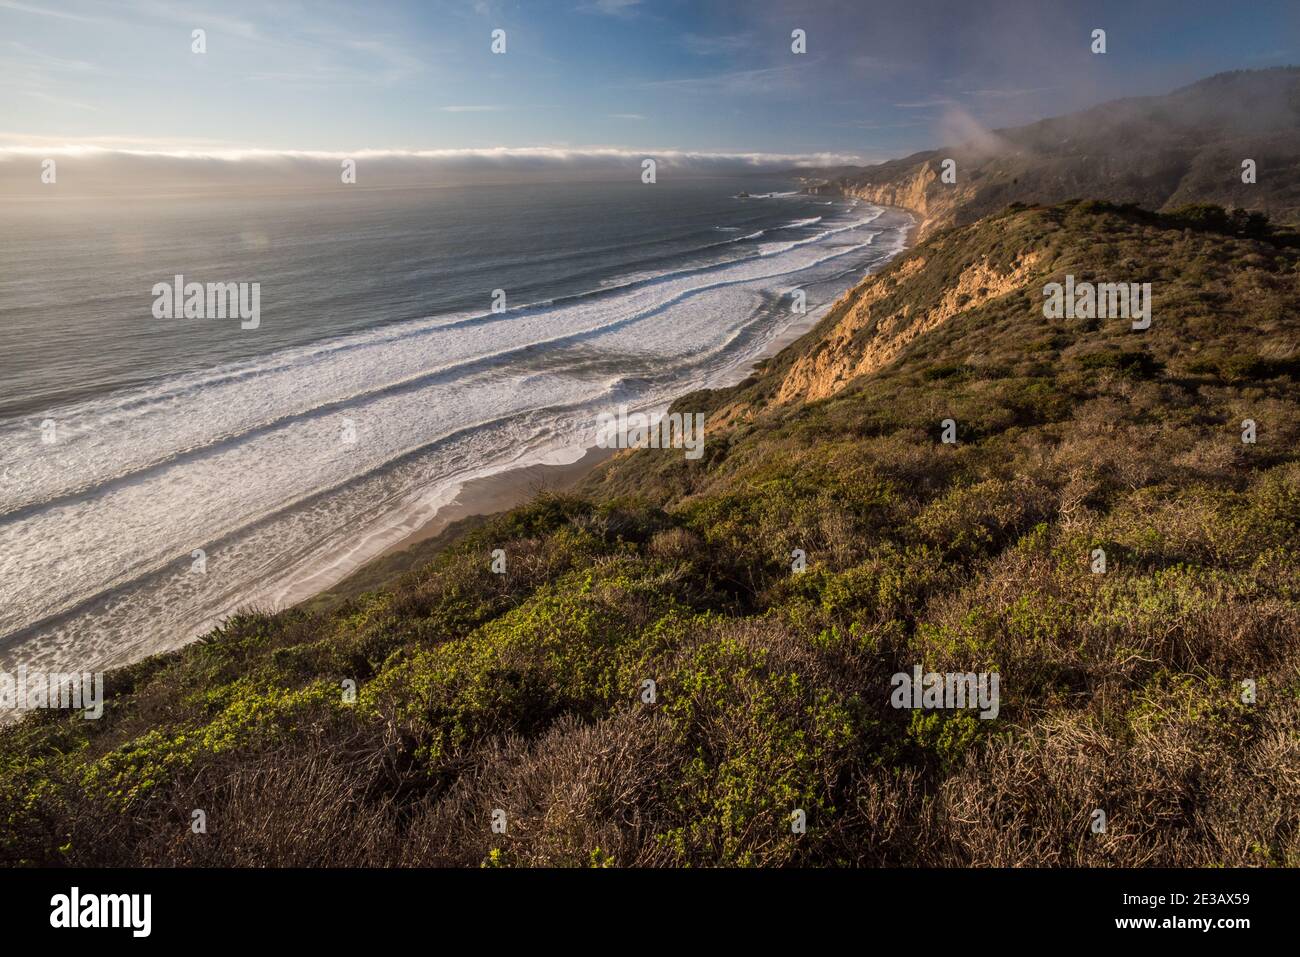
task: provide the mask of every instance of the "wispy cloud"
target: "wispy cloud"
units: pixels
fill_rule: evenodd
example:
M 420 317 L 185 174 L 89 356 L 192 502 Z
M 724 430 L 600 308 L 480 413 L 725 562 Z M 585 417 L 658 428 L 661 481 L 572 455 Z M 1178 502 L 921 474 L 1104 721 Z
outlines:
M 209 48 L 213 55 L 231 55 L 231 43 L 222 43 L 220 37 L 237 39 L 237 47 L 255 67 L 243 74 L 249 81 L 313 86 L 326 85 L 395 85 L 424 72 L 426 61 L 408 50 L 401 37 L 355 29 L 317 12 L 310 6 L 279 11 L 252 6 L 234 13 L 223 4 L 203 5 L 161 0 L 130 0 L 98 6 L 96 17 L 17 0 L 0 0 L 0 13 L 7 11 L 94 25 L 145 36 L 177 30 L 178 41 L 188 48 L 190 30 L 200 28 L 209 33 Z M 267 69 L 257 69 L 262 63 L 275 65 Z
M 46 102 L 75 109 L 94 112 L 99 112 L 98 107 L 79 101 L 63 97 L 40 90 L 26 90 L 26 95 Z
M 723 72 L 704 76 L 655 81 L 643 84 L 646 88 L 672 91 L 681 94 L 704 96 L 749 95 L 768 95 L 790 92 L 802 86 L 807 77 L 820 61 L 814 60 L 803 66 L 788 65 Z
M 380 38 L 370 39 L 351 39 L 343 41 L 347 47 L 374 58 L 382 65 L 377 78 L 382 82 L 394 83 L 405 79 L 422 71 L 424 67 L 423 60 L 394 45 L 391 41 Z
M 63 58 L 54 56 L 32 48 L 16 41 L 7 41 L 5 48 L 14 50 L 27 62 L 45 69 L 77 73 L 96 72 L 102 72 L 98 66 L 85 60 Z
M 923 127 L 929 125 L 929 121 L 919 120 L 900 122 L 880 122 L 868 120 L 850 120 L 832 121 L 831 126 L 869 131 L 876 131 L 896 129 L 905 129 Z
M 979 89 L 963 91 L 964 95 L 974 96 L 997 99 L 1005 99 L 1019 97 L 1057 89 L 1053 86 L 1012 89 Z
M 746 34 L 707 36 L 688 33 L 682 37 L 682 45 L 692 53 L 703 56 L 729 56 L 734 55 L 751 47 L 753 43 L 752 35 Z
M 212 10 L 166 0 L 135 0 L 129 11 L 138 19 L 177 23 L 251 40 L 267 40 L 267 35 L 253 21 Z
M 77 88 L 76 79 L 94 76 L 106 72 L 90 62 L 53 56 L 16 41 L 9 41 L 0 45 L 0 72 L 5 76 L 8 88 L 13 94 L 40 101 L 41 103 L 83 111 L 98 111 L 98 107 L 81 98 L 68 94 L 68 90 Z
M 955 105 L 957 101 L 949 97 L 942 97 L 936 96 L 919 100 L 900 102 L 894 104 L 896 108 L 903 109 L 923 109 L 946 108 Z
M 440 112 L 455 113 L 467 113 L 496 112 L 506 110 L 508 107 L 497 105 L 450 105 L 437 108 Z
M 6 9 L 21 13 L 79 22 L 102 22 L 97 18 L 84 16 L 66 11 L 53 9 L 33 4 L 24 3 L 13 0 L 0 0 L 0 9 Z
M 641 0 L 591 0 L 591 2 L 581 4 L 576 8 L 577 12 L 598 14 L 607 16 L 628 17 L 636 15 Z

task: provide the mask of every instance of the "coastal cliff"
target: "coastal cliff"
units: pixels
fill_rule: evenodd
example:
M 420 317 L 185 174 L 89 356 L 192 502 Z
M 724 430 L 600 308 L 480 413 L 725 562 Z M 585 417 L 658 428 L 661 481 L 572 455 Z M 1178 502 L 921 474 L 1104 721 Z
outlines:
M 937 159 L 927 159 L 913 164 L 896 166 L 890 163 L 886 168 L 848 178 L 838 184 L 841 194 L 879 205 L 900 207 L 913 213 L 918 219 L 916 238 L 925 238 L 936 229 L 955 223 L 958 208 L 972 199 L 972 189 L 941 184 Z
M 967 266 L 953 283 L 945 286 L 941 299 L 927 308 L 918 308 L 915 303 L 896 301 L 901 290 L 905 298 L 908 281 L 927 268 L 926 257 L 909 258 L 901 268 L 869 278 L 847 296 L 842 315 L 813 350 L 800 357 L 785 375 L 776 394 L 776 403 L 819 400 L 832 395 L 859 377 L 879 371 L 899 356 L 913 340 L 934 330 L 963 311 L 974 309 L 1024 286 L 1040 256 L 1032 250 L 1004 271 L 994 267 L 985 259 Z

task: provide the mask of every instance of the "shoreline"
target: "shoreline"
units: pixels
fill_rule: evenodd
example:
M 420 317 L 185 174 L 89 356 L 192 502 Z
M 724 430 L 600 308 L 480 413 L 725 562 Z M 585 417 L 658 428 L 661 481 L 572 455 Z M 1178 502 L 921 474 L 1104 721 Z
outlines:
M 618 450 L 594 447 L 585 450 L 577 461 L 561 464 L 535 463 L 505 470 L 465 481 L 450 502 L 438 510 L 432 518 L 406 536 L 386 547 L 361 567 L 407 549 L 440 534 L 454 523 L 466 518 L 505 511 L 531 499 L 538 490 L 563 491 L 577 484 Z M 496 503 L 487 508 L 483 503 Z
M 423 558 L 419 546 L 441 535 L 454 524 L 468 519 L 492 516 L 526 503 L 542 491 L 561 492 L 572 488 L 590 475 L 619 450 L 592 446 L 576 461 L 562 464 L 535 463 L 505 470 L 465 481 L 451 500 L 423 524 L 358 566 L 334 584 L 294 603 L 291 607 L 304 607 L 329 601 L 332 597 L 352 594 L 356 589 L 349 582 L 371 578 L 381 566 L 390 566 L 397 572 Z M 745 367 L 738 367 L 737 383 L 754 373 L 762 363 L 774 356 L 807 333 L 830 311 L 837 299 L 818 315 L 790 323 Z M 902 210 L 912 218 L 898 252 L 882 263 L 882 268 L 914 246 L 926 219 L 914 210 L 895 206 L 885 208 Z M 870 270 L 852 284 L 843 296 L 870 274 Z

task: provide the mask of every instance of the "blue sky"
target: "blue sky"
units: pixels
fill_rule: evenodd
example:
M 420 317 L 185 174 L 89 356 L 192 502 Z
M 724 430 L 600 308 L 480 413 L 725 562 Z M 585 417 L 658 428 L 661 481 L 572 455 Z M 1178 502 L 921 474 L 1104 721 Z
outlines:
M 0 145 L 90 144 L 158 149 L 248 148 L 309 151 L 518 147 L 672 149 L 712 152 L 837 153 L 874 161 L 949 142 L 969 127 L 1014 125 L 1125 95 L 1162 92 L 1220 70 L 1300 63 L 1300 2 L 988 2 L 680 2 L 676 0 L 568 0 L 564 2 L 240 2 L 236 0 L 0 0 Z M 1090 31 L 1106 28 L 1108 53 L 1090 53 Z M 191 53 L 191 29 L 207 30 L 207 54 Z M 792 54 L 790 32 L 806 30 L 808 53 Z M 490 33 L 505 29 L 507 53 L 490 52 Z

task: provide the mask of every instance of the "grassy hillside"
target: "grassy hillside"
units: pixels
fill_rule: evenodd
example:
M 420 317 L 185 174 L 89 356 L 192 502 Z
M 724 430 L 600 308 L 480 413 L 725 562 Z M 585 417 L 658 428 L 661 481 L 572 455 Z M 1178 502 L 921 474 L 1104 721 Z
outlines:
M 1098 203 L 1019 208 L 935 235 L 847 294 L 819 326 L 737 388 L 685 397 L 679 409 L 710 412 L 702 460 L 656 449 L 618 455 L 569 497 L 545 497 L 462 533 L 430 564 L 329 614 L 242 615 L 194 646 L 114 672 L 102 721 L 41 714 L 0 732 L 0 861 L 80 864 L 833 865 L 1300 865 L 1300 256 L 1292 238 L 1200 208 L 1168 217 Z M 1069 273 L 1081 280 L 1151 282 L 1153 326 L 1135 333 L 1124 320 L 1045 320 L 1042 286 Z M 891 674 L 925 670 L 1000 672 L 1001 714 L 984 722 L 969 711 L 907 711 L 889 707 Z M 957 445 L 938 441 L 945 418 L 957 421 Z M 505 549 L 506 575 L 491 573 L 491 550 Z M 208 833 L 191 833 L 192 810 L 206 811 Z M 792 810 L 806 811 L 807 834 L 791 833 Z M 1106 573 L 1090 571 L 1092 549 L 1106 550 Z M 1258 442 L 1242 443 L 1241 421 L 1257 422 Z M 1242 680 L 1257 682 L 1257 702 L 1242 703 Z M 1089 830 L 1096 808 L 1108 816 L 1105 834 Z M 807 552 L 807 571 L 792 571 L 792 550 Z M 493 833 L 493 810 L 505 811 L 506 833 Z M 356 702 L 344 701 L 343 681 L 357 682 Z
M 844 190 L 867 199 L 918 210 L 939 226 L 970 223 L 1013 202 L 1054 203 L 1086 196 L 1162 210 L 1193 202 L 1208 202 L 1264 212 L 1276 220 L 1300 221 L 1300 68 L 1280 68 L 1219 74 L 1164 96 L 1131 98 L 1107 103 L 1086 111 L 987 134 L 973 141 L 925 152 L 855 172 L 839 179 Z M 945 158 L 956 160 L 956 184 L 943 184 L 938 174 Z M 1253 159 L 1257 165 L 1257 182 L 1242 183 L 1242 160 Z

